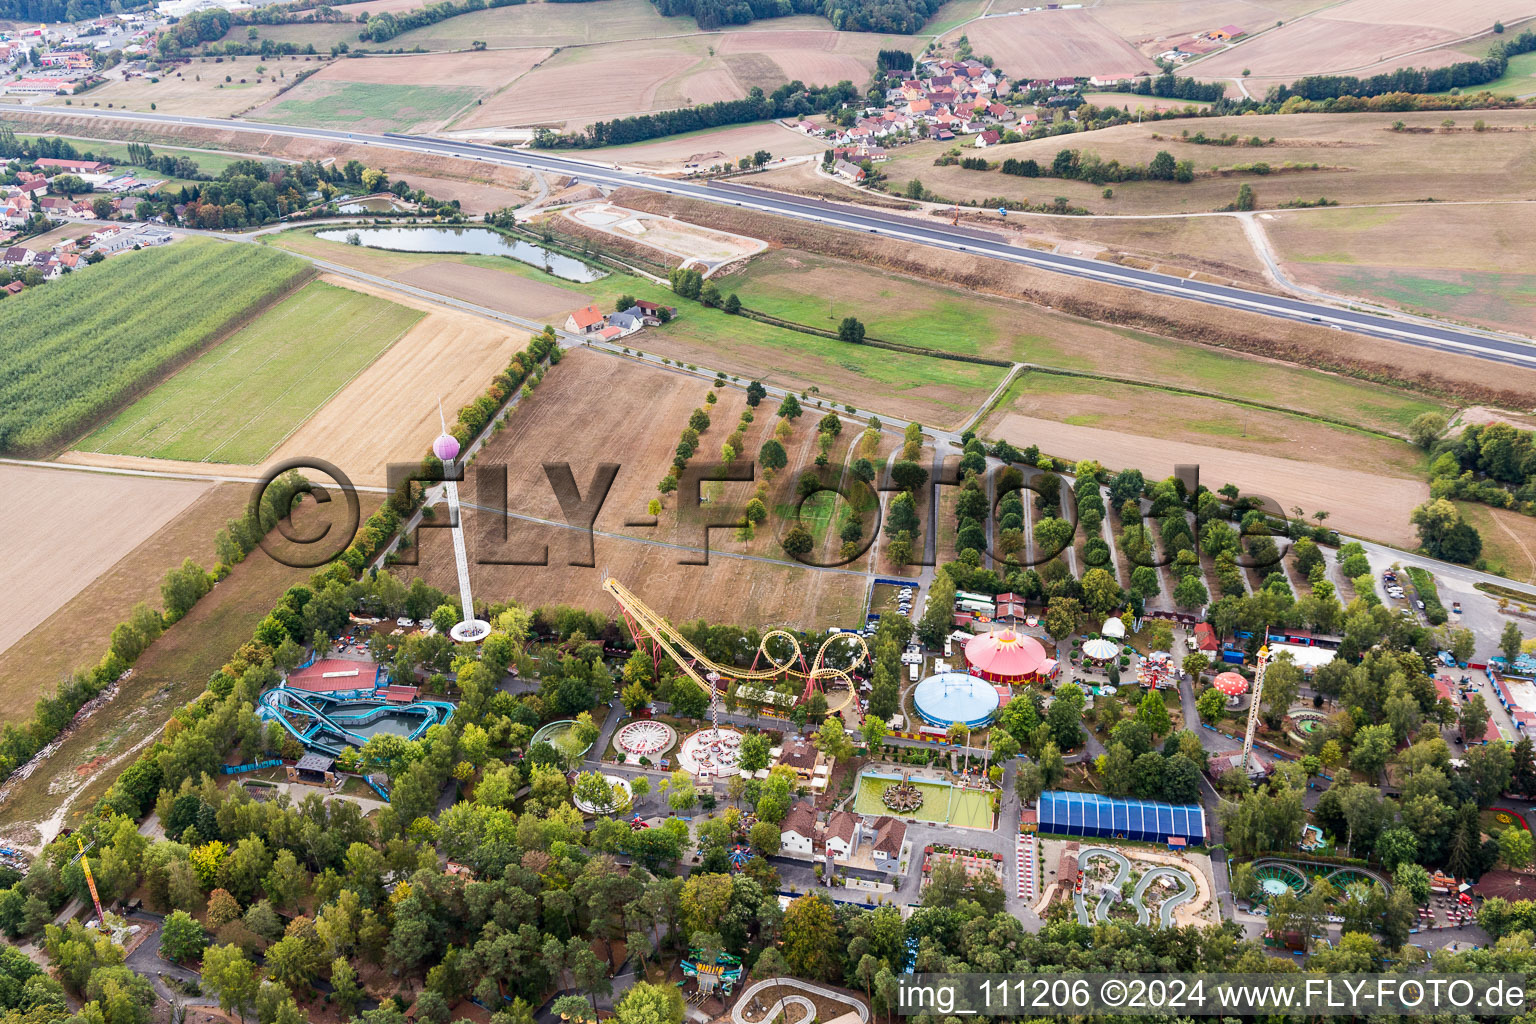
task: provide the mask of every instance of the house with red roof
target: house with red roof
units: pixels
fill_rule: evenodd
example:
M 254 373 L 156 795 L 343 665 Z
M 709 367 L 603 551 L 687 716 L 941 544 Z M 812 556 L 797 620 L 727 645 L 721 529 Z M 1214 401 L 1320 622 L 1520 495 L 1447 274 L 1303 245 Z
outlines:
M 564 328 L 569 332 L 580 334 L 590 334 L 599 332 L 605 325 L 605 315 L 594 305 L 589 305 L 571 313 L 568 317 Z

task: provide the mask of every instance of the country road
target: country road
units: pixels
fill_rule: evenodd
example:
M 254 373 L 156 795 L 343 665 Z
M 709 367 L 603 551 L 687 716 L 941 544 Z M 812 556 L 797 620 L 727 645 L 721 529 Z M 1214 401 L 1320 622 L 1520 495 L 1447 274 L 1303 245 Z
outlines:
M 597 185 L 643 189 L 721 205 L 730 205 L 943 249 L 974 253 L 1090 281 L 1133 288 L 1149 294 L 1192 300 L 1218 307 L 1256 313 L 1293 322 L 1312 323 L 1443 352 L 1470 356 L 1505 365 L 1536 367 L 1536 346 L 1508 338 L 1492 337 L 1441 322 L 1417 320 L 1193 280 L 1068 255 L 1020 247 L 992 233 L 970 227 L 927 222 L 897 213 L 855 208 L 833 202 L 786 195 L 734 184 L 671 180 L 553 153 L 421 136 L 370 133 L 136 112 L 54 108 L 46 110 L 48 116 L 91 118 L 283 136 L 387 148 L 559 173 Z M 0 105 L 0 114 L 39 114 L 37 106 Z

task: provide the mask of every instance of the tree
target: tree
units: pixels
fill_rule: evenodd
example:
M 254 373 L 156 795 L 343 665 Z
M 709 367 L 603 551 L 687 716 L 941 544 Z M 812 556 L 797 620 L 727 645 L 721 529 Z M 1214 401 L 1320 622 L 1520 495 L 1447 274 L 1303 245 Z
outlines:
M 789 420 L 797 419 L 803 411 L 796 397 L 792 394 L 786 394 L 779 406 L 777 413 L 779 417 Z
M 782 847 L 782 835 L 777 825 L 764 821 L 756 821 L 748 831 L 748 840 L 753 849 L 764 856 L 772 856 L 777 854 Z
M 1163 736 L 1170 731 L 1172 724 L 1165 704 L 1160 693 L 1154 690 L 1146 693 L 1139 703 L 1136 718 L 1145 725 L 1154 738 Z
M 1476 561 L 1482 550 L 1482 540 L 1477 530 L 1463 519 L 1459 510 L 1450 500 L 1442 497 L 1416 507 L 1410 515 L 1410 520 L 1417 529 L 1424 552 L 1432 557 L 1465 564 Z
M 206 946 L 206 934 L 202 926 L 186 912 L 178 910 L 167 916 L 161 926 L 160 947 L 162 955 L 174 961 L 185 962 L 195 960 L 201 956 Z
M 1505 622 L 1500 638 L 1499 645 L 1508 665 L 1512 667 L 1515 660 L 1521 652 L 1523 637 L 1519 628 L 1513 621 Z
M 840 322 L 838 336 L 840 341 L 851 344 L 862 344 L 865 337 L 865 326 L 855 318 L 849 315 Z
M 675 811 L 683 811 L 693 806 L 699 798 L 693 777 L 687 770 L 679 768 L 672 773 L 667 782 L 668 803 Z
M 1393 874 L 1393 886 L 1409 893 L 1417 906 L 1427 904 L 1431 897 L 1432 891 L 1430 875 L 1424 867 L 1415 863 L 1400 863 Z
M 1075 749 L 1081 741 L 1081 721 L 1086 699 L 1081 689 L 1075 683 L 1066 683 L 1059 687 L 1046 716 L 1051 738 L 1060 749 Z
M 861 728 L 862 737 L 867 747 L 874 749 L 879 748 L 884 738 L 889 733 L 889 728 L 885 720 L 871 713 L 867 715 Z
M 838 929 L 832 904 L 821 895 L 807 895 L 793 901 L 785 911 L 781 928 L 783 957 L 792 975 L 812 980 L 829 980 L 836 972 L 838 961 Z
M 824 756 L 834 760 L 845 760 L 853 755 L 854 745 L 845 730 L 842 720 L 839 716 L 831 715 L 821 725 L 816 736 L 815 745 Z
M 1176 586 L 1173 595 L 1175 603 L 1179 608 L 1187 610 L 1196 608 L 1205 604 L 1209 599 L 1208 591 L 1197 575 L 1190 575 L 1183 578 Z
M 243 1021 L 253 1007 L 259 981 L 253 966 L 238 947 L 231 945 L 209 947 L 205 952 L 202 963 L 203 984 L 216 994 L 221 1009 L 233 1013 Z
M 898 459 L 891 467 L 891 478 L 893 483 L 904 491 L 914 493 L 928 481 L 928 472 L 919 464 L 910 460 Z
M 1409 423 L 1410 439 L 1418 446 L 1429 450 L 1443 436 L 1447 428 L 1447 419 L 1443 414 L 1432 411 L 1421 413 Z
M 1512 825 L 1498 835 L 1498 845 L 1500 858 L 1506 866 L 1514 870 L 1522 870 L 1530 865 L 1533 852 L 1533 841 L 1531 833 L 1523 828 Z
M 1350 762 L 1352 768 L 1361 772 L 1372 778 L 1376 777 L 1389 759 L 1395 746 L 1395 741 L 1392 726 L 1385 724 L 1377 724 L 1364 726 L 1356 730 Z
M 1419 853 L 1419 840 L 1410 829 L 1402 827 L 1394 827 L 1383 830 L 1377 839 L 1375 850 L 1377 856 L 1388 870 L 1395 870 L 1401 865 L 1414 863 Z
M 737 294 L 733 292 L 725 298 L 722 308 L 725 313 L 733 315 L 739 314 L 742 306 L 741 302 Z
M 784 536 L 781 540 L 781 546 L 786 553 L 797 558 L 809 553 L 815 545 L 814 538 L 804 526 L 797 522 Z
M 614 1015 L 619 1024 L 681 1024 L 685 1010 L 682 995 L 675 986 L 668 984 L 654 984 L 641 980 L 628 990 L 614 1008 Z
M 749 383 L 746 390 L 746 402 L 749 407 L 756 408 L 763 398 L 767 396 L 767 390 L 760 381 L 754 380 Z
M 1081 605 L 1076 599 L 1064 596 L 1052 597 L 1048 605 L 1045 620 L 1045 627 L 1048 634 L 1058 642 L 1064 641 L 1075 632 L 1081 617 Z
M 775 470 L 782 469 L 787 463 L 787 453 L 782 443 L 775 439 L 770 438 L 762 446 L 759 453 L 759 462 L 766 470 Z

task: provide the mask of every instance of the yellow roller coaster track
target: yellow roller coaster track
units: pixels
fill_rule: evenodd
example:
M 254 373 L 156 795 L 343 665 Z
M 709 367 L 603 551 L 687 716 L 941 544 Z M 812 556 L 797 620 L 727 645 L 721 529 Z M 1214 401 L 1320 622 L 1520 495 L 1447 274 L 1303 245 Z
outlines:
M 852 704 L 857 686 L 849 671 L 824 664 L 828 650 L 839 642 L 855 644 L 858 654 L 851 669 L 869 663 L 869 651 L 862 637 L 853 633 L 836 634 L 819 647 L 808 671 L 797 670 L 796 663 L 804 664 L 801 647 L 793 635 L 784 630 L 773 630 L 763 635 L 757 653 L 773 667 L 764 669 L 746 669 L 718 664 L 698 649 L 636 595 L 613 578 L 607 578 L 602 586 L 617 602 L 635 627 L 664 651 L 713 701 L 717 694 L 714 679 L 763 684 L 783 676 L 805 680 L 810 687 L 819 684 L 828 697 L 829 713 L 837 713 Z M 769 640 L 779 637 L 791 644 L 792 652 L 782 663 L 768 651 Z M 826 684 L 833 679 L 844 683 L 843 699 L 834 706 Z

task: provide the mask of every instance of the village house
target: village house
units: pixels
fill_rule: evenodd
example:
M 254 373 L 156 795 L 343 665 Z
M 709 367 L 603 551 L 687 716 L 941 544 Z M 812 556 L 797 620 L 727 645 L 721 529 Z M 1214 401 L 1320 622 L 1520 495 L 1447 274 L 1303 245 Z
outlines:
M 861 837 L 862 821 L 858 814 L 849 811 L 841 810 L 832 813 L 826 827 L 824 846 L 826 853 L 836 861 L 846 861 L 857 851 Z
M 827 762 L 811 741 L 798 737 L 789 737 L 781 746 L 777 763 L 792 769 L 801 780 L 811 780 L 816 774 L 817 768 L 826 766 Z
M 862 182 L 865 177 L 865 173 L 861 167 L 844 160 L 834 161 L 833 170 L 836 175 L 854 183 Z
M 626 311 L 610 314 L 607 319 L 608 327 L 617 330 L 621 336 L 627 336 L 641 330 L 644 325 L 640 316 Z
M 781 850 L 792 855 L 810 856 L 814 855 L 814 842 L 816 835 L 816 816 L 811 804 L 798 802 L 792 805 L 781 824 Z
M 1231 41 L 1245 34 L 1243 29 L 1233 24 L 1229 24 L 1213 30 L 1208 33 L 1208 37 L 1213 40 L 1224 41 Z
M 901 850 L 905 841 L 906 823 L 901 819 L 889 816 L 881 816 L 875 820 L 873 827 L 875 838 L 870 852 L 876 867 L 889 871 L 895 871 L 899 862 Z
M 571 313 L 568 317 L 564 329 L 571 333 L 584 334 L 596 334 L 605 326 L 604 314 L 593 305 L 589 305 Z
M 976 148 L 984 148 L 999 144 L 1001 140 L 1001 133 L 996 130 L 987 130 L 980 133 L 976 138 L 973 144 Z

